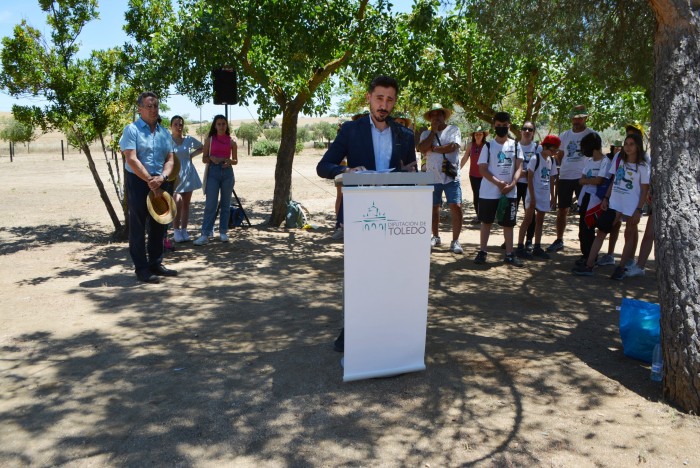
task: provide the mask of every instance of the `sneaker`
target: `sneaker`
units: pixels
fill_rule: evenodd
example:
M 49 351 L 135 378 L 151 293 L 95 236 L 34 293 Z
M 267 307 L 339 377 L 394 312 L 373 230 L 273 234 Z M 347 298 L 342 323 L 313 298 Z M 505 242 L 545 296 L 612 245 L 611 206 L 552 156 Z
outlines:
M 526 248 L 522 247 L 518 247 L 515 252 L 516 256 L 520 258 L 530 259 L 534 256 L 531 253 L 526 250 Z
M 512 253 L 510 254 L 506 254 L 504 258 L 504 262 L 507 264 L 514 265 L 512 266 L 520 267 L 524 266 L 524 263 L 517 257 Z
M 527 240 L 525 246 L 525 250 L 530 253 L 533 252 L 533 245 L 532 240 Z
M 547 253 L 539 246 L 535 246 L 532 252 L 532 256 L 537 258 L 549 260 L 552 257 Z
M 628 277 L 645 276 L 645 269 L 641 267 L 639 267 L 635 262 L 631 265 L 626 267 L 626 269 L 625 276 Z
M 486 263 L 487 253 L 486 251 L 480 250 L 477 254 L 474 261 L 475 264 L 482 264 Z
M 553 243 L 547 247 L 546 251 L 549 252 L 557 252 L 563 250 L 564 246 L 563 240 L 559 239 L 558 239 Z
M 190 242 L 191 240 L 191 239 L 187 230 L 185 229 L 181 229 L 181 235 L 184 243 L 185 242 Z
M 196 239 L 193 243 L 193 245 L 200 246 L 207 244 L 209 241 L 208 236 L 204 235 L 201 235 L 200 237 Z
M 581 255 L 575 262 L 575 266 L 579 266 L 586 265 L 588 257 Z
M 625 268 L 620 266 L 617 266 L 614 271 L 610 278 L 614 280 L 620 281 L 621 280 L 625 277 Z
M 441 246 L 441 240 L 439 236 L 432 236 L 431 239 L 431 247 Z
M 450 249 L 453 253 L 458 254 L 463 254 L 463 250 L 458 240 L 453 240 L 450 245 Z
M 173 241 L 176 243 L 180 243 L 183 242 L 183 237 L 180 229 L 174 229 L 173 237 Z
M 227 234 L 225 233 L 220 233 L 220 241 L 223 243 L 225 243 L 229 241 L 229 238 Z
M 615 264 L 615 260 L 612 254 L 605 254 L 598 260 L 597 265 L 602 266 L 613 265 Z
M 588 267 L 588 266 L 584 264 L 582 265 L 576 266 L 576 267 L 572 269 L 573 274 L 579 276 L 593 276 L 593 267 Z
M 331 235 L 331 238 L 334 240 L 340 240 L 344 239 L 344 230 L 342 226 L 340 227 L 338 227 L 335 232 Z

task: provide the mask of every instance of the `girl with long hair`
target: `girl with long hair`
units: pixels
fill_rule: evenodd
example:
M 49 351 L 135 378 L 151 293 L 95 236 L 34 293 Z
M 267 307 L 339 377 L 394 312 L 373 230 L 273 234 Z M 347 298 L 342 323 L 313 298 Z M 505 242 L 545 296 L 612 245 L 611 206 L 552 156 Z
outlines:
M 227 119 L 222 115 L 215 116 L 203 148 L 203 162 L 208 165 L 205 187 L 205 195 L 206 199 L 201 234 L 199 238 L 194 241 L 194 245 L 203 245 L 208 243 L 210 234 L 213 238 L 213 232 L 217 206 L 220 199 L 219 237 L 222 242 L 228 242 L 229 238 L 227 234 L 230 212 L 232 193 L 234 185 L 234 174 L 232 166 L 238 163 L 236 141 L 232 138 Z

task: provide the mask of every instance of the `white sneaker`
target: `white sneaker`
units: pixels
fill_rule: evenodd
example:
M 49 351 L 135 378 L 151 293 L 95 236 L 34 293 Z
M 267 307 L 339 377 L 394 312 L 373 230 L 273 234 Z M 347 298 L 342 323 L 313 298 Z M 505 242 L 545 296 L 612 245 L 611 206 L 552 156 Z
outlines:
M 597 265 L 600 266 L 614 265 L 615 264 L 615 260 L 612 254 L 606 254 L 602 256 L 601 256 L 599 260 L 597 261 Z
M 341 225 L 331 236 L 331 238 L 335 240 L 340 240 L 344 239 L 344 230 L 342 226 Z
M 640 267 L 635 263 L 631 264 L 633 265 L 628 265 L 626 268 L 625 276 L 628 277 L 645 276 L 645 269 Z
M 180 229 L 174 229 L 173 236 L 173 241 L 176 243 L 180 243 L 184 241 Z
M 200 237 L 196 239 L 193 243 L 193 245 L 200 246 L 207 244 L 209 241 L 208 236 L 204 235 L 201 235 Z
M 181 229 L 181 235 L 183 240 L 181 241 L 186 242 L 190 242 L 191 240 L 191 239 L 187 230 L 185 229 Z
M 226 233 L 220 233 L 220 241 L 223 243 L 225 243 L 229 241 L 229 238 Z
M 431 239 L 431 247 L 435 247 L 441 245 L 441 240 L 439 236 L 432 236 Z
M 453 253 L 458 254 L 463 254 L 463 250 L 458 240 L 453 240 L 450 245 L 450 249 Z

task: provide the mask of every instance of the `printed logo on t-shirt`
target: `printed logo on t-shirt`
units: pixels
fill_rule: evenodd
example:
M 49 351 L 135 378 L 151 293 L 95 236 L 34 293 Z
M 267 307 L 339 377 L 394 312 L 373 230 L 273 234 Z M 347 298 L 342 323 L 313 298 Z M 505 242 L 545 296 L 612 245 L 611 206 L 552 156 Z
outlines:
M 579 159 L 581 158 L 581 154 L 579 152 L 578 142 L 572 141 L 570 141 L 567 145 L 567 157 L 571 159 Z
M 626 164 L 623 164 L 618 167 L 615 177 L 614 182 L 614 186 L 620 186 L 624 181 L 625 185 L 625 189 L 632 190 L 634 186 L 633 181 L 633 176 L 636 171 L 632 169 L 627 167 Z
M 531 158 L 535 153 L 534 151 L 527 151 L 525 152 L 524 153 L 524 163 L 528 163 Z
M 501 167 L 513 166 L 513 161 L 512 157 L 508 157 L 503 151 L 499 151 L 498 156 L 498 166 Z

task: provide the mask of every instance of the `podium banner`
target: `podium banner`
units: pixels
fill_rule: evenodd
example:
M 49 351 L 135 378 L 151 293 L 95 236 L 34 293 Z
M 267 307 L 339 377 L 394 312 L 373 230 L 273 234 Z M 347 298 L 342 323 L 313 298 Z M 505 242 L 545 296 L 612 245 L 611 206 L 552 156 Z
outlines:
M 426 369 L 424 360 L 427 322 L 430 256 L 432 186 L 369 186 L 369 187 L 343 187 L 344 219 L 344 258 L 345 280 L 344 294 L 345 330 L 344 381 L 392 375 Z

